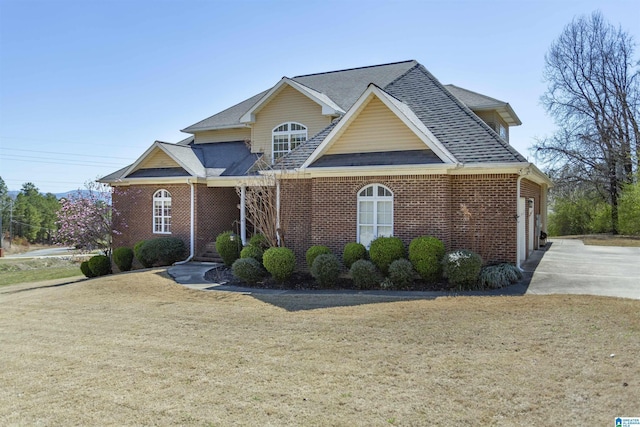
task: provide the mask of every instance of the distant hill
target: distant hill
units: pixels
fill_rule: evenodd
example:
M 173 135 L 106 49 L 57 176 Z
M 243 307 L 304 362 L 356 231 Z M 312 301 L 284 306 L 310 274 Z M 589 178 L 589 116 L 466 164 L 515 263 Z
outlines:
M 75 195 L 79 192 L 83 194 L 87 194 L 90 192 L 87 190 L 71 190 L 73 191 L 69 191 L 60 193 L 54 193 L 54 194 L 58 200 L 59 199 L 69 197 L 69 195 Z M 8 191 L 8 195 L 13 199 L 15 199 L 20 192 L 21 191 Z M 43 193 L 41 194 L 45 194 L 47 193 Z

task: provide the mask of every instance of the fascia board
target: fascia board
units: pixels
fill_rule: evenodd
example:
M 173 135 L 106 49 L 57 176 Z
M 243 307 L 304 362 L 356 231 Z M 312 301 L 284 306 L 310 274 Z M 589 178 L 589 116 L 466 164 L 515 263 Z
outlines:
M 355 116 L 359 114 L 362 106 L 366 104 L 371 97 L 376 96 L 405 124 L 444 162 L 448 164 L 457 163 L 455 158 L 417 117 L 409 107 L 395 99 L 373 84 L 368 87 L 335 127 L 331 131 L 324 140 L 307 159 L 301 167 L 303 169 L 308 167 L 324 153 L 333 143 L 335 138 L 341 134 L 344 128 L 348 126 Z
M 121 186 L 144 185 L 155 185 L 178 184 L 189 183 L 202 184 L 207 182 L 201 178 L 195 177 L 154 177 L 152 178 L 126 178 L 119 181 L 108 183 L 112 186 Z
M 244 185 L 251 186 L 274 186 L 275 182 L 269 184 L 268 178 L 260 176 L 255 176 L 239 177 L 211 177 L 206 180 L 207 187 L 236 187 Z
M 240 122 L 245 123 L 254 123 L 256 119 L 255 115 L 264 105 L 270 101 L 272 97 L 278 93 L 284 85 L 288 85 L 304 95 L 321 106 L 323 115 L 340 115 L 345 113 L 335 102 L 333 102 L 330 98 L 323 94 L 294 81 L 286 77 L 284 77 L 273 87 L 240 118 Z

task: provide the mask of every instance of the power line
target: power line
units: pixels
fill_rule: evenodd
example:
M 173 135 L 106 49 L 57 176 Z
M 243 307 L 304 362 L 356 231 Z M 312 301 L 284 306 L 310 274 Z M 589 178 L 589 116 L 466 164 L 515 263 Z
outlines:
M 84 163 L 65 161 L 61 159 L 50 159 L 56 161 L 51 161 L 45 160 L 46 158 L 34 156 L 24 156 L 11 155 L 1 157 L 6 160 L 35 163 L 42 163 L 63 165 L 82 166 L 91 167 L 95 168 L 97 166 L 123 167 L 123 163 L 115 163 L 93 162 L 82 162 Z
M 94 158 L 96 156 L 71 153 L 61 152 L 44 151 L 38 150 L 18 149 L 14 148 L 0 147 L 0 150 L 18 151 L 25 152 L 41 153 L 46 154 L 65 155 L 79 157 L 87 157 Z M 132 161 L 131 158 L 123 157 L 107 156 L 101 155 L 100 158 L 104 158 L 117 159 Z

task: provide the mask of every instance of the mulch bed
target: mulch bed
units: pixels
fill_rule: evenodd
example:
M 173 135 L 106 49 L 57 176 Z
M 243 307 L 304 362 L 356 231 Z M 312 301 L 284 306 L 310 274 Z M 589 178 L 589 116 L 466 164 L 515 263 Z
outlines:
M 213 283 L 235 286 L 265 289 L 296 290 L 318 290 L 327 289 L 362 290 L 355 287 L 352 280 L 345 275 L 339 278 L 336 286 L 329 288 L 324 288 L 319 285 L 309 273 L 301 272 L 295 272 L 289 280 L 283 283 L 280 283 L 269 277 L 258 283 L 251 285 L 235 277 L 232 272 L 231 268 L 224 266 L 220 266 L 209 270 L 205 275 L 205 279 Z M 427 283 L 417 279 L 410 288 L 406 288 L 400 289 L 406 291 L 454 291 L 455 287 L 450 285 L 445 281 L 437 283 Z M 378 287 L 370 290 L 401 290 L 399 289 L 389 289 Z

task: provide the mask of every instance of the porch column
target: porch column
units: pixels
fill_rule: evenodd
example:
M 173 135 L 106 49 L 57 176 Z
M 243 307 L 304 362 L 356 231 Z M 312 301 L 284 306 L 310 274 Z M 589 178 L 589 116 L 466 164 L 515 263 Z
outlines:
M 242 184 L 241 188 L 240 205 L 240 235 L 241 241 L 243 246 L 246 246 L 247 242 L 246 229 L 246 186 Z

